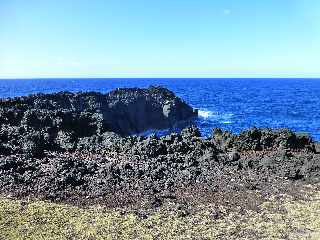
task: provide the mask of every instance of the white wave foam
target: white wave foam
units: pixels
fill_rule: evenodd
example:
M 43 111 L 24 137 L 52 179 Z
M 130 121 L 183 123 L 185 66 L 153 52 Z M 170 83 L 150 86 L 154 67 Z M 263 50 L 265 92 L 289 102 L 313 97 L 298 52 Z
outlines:
M 232 123 L 232 119 L 234 115 L 233 113 L 219 113 L 206 110 L 202 109 L 203 110 L 198 110 L 198 116 L 206 120 L 208 119 L 219 122 L 223 124 L 230 124 Z
M 226 124 L 231 124 L 233 122 L 229 121 L 221 121 L 221 123 Z
M 214 115 L 213 112 L 205 110 L 198 110 L 198 116 L 203 117 L 201 118 L 207 119 L 212 116 Z

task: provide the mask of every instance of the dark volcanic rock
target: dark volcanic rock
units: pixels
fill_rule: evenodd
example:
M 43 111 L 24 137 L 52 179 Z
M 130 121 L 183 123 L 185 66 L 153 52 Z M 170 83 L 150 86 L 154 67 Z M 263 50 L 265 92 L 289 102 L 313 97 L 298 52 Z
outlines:
M 218 129 L 214 129 L 212 138 L 213 142 L 223 150 L 233 148 L 237 149 L 241 151 L 254 151 L 269 150 L 288 149 L 299 150 L 303 149 L 307 149 L 313 152 L 316 151 L 314 142 L 312 140 L 309 135 L 300 135 L 293 132 L 287 129 L 280 129 L 278 130 L 253 128 L 246 131 L 244 131 L 239 135 L 235 135 L 229 132 Z
M 189 106 L 167 89 L 159 87 L 151 87 L 147 89 L 140 89 L 136 88 L 128 89 L 118 89 L 107 94 L 95 93 L 77 93 L 77 94 L 65 92 L 52 94 L 41 94 L 4 100 L 0 101 L 0 121 L 1 125 L 0 136 L 0 154 L 21 153 L 40 154 L 45 150 L 56 150 L 69 151 L 85 148 L 89 150 L 88 144 L 104 146 L 105 133 L 112 132 L 122 135 L 128 135 L 142 132 L 149 129 L 160 129 L 172 127 L 179 122 L 187 120 L 197 116 L 197 113 Z
M 262 138 L 258 141 L 253 140 L 251 145 L 248 139 L 243 146 L 237 149 L 244 136 L 256 131 L 262 132 L 266 131 L 277 139 L 287 143 L 292 138 L 291 134 L 284 136 L 282 131 L 273 131 L 252 129 L 239 135 L 226 134 L 232 141 L 231 146 L 222 150 L 216 138 L 201 138 L 198 129 L 191 126 L 180 134 L 175 133 L 159 138 L 155 136 L 145 137 L 132 136 L 128 137 L 120 137 L 113 133 L 106 133 L 83 138 L 78 142 L 77 147 L 73 152 L 49 152 L 42 155 L 15 154 L 0 157 L 0 186 L 1 192 L 21 196 L 33 195 L 55 200 L 78 199 L 108 199 L 108 196 L 125 196 L 125 194 L 140 194 L 144 196 L 162 196 L 190 186 L 205 188 L 209 191 L 228 191 L 264 188 L 272 179 L 277 178 L 287 179 L 291 181 L 319 181 L 320 174 L 320 155 L 314 153 L 311 147 L 312 143 L 296 137 L 294 143 L 282 148 L 275 139 L 268 147 L 255 149 L 257 144 L 261 144 Z M 36 136 L 44 142 L 41 146 L 45 144 L 47 140 L 37 135 Z M 223 131 L 217 131 L 220 135 L 224 135 Z M 30 147 L 31 151 L 37 151 Z
M 214 130 L 211 138 L 202 138 L 199 129 L 194 126 L 182 130 L 180 134 L 175 133 L 160 137 L 153 135 L 148 137 L 136 136 L 120 136 L 143 131 L 149 128 L 163 128 L 172 126 L 178 121 L 187 119 L 196 115 L 191 108 L 166 89 L 152 87 L 148 89 L 128 89 L 117 90 L 105 95 L 97 93 L 83 93 L 79 94 L 63 93 L 16 98 L 0 102 L 0 193 L 15 196 L 34 196 L 52 200 L 106 199 L 112 199 L 116 202 L 122 197 L 129 195 L 150 196 L 154 197 L 154 206 L 161 204 L 165 196 L 175 197 L 175 193 L 187 188 L 216 192 L 221 192 L 263 189 L 276 178 L 278 186 L 282 181 L 299 182 L 305 181 L 320 182 L 320 162 L 319 145 L 314 143 L 310 137 L 295 133 L 287 129 L 277 130 L 252 128 L 237 135 L 218 129 Z

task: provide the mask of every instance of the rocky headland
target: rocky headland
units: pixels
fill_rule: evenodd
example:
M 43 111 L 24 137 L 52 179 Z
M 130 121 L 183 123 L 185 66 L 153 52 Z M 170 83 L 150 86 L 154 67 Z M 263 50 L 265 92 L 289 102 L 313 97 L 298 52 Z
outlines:
M 317 150 L 317 144 L 308 135 L 300 135 L 286 129 L 278 130 L 253 128 L 236 135 L 220 129 L 213 129 L 211 137 L 204 138 L 195 126 L 186 127 L 182 132 L 159 137 L 153 135 L 146 137 L 132 135 L 151 129 L 170 128 L 182 121 L 190 121 L 197 116 L 197 112 L 167 89 L 156 87 L 145 89 L 118 89 L 107 94 L 95 93 L 69 93 L 41 94 L 11 99 L 5 99 L 0 102 L 0 190 L 2 195 L 21 198 L 32 197 L 56 201 L 66 201 L 76 203 L 102 202 L 112 205 L 131 204 L 147 198 L 154 207 L 160 206 L 165 199 L 186 199 L 201 195 L 222 196 L 226 197 L 225 193 L 244 193 L 248 191 L 257 191 L 267 193 L 276 189 L 285 189 L 288 193 L 294 184 L 319 182 L 320 156 Z
M 193 109 L 170 91 L 164 88 L 158 87 L 151 87 L 147 89 L 130 88 L 132 89 L 118 89 L 105 94 L 95 92 L 79 93 L 62 92 L 51 94 L 40 94 L 10 99 L 5 99 L 0 101 L 0 122 L 1 126 L 0 139 L 0 154 L 5 155 L 10 155 L 14 153 L 19 153 L 35 155 L 41 155 L 45 150 L 50 151 L 72 151 L 84 147 L 96 147 L 94 141 L 114 135 L 123 136 L 127 136 L 145 131 L 151 129 L 162 129 L 171 128 L 184 121 L 188 121 L 197 116 L 197 111 Z

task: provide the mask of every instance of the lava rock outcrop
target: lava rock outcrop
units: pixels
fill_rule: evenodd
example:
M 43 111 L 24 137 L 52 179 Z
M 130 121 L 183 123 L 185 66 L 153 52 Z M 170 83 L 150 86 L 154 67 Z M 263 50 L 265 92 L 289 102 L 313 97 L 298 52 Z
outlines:
M 214 129 L 211 137 L 203 138 L 198 128 L 194 126 L 183 129 L 180 134 L 174 133 L 159 137 L 152 135 L 148 137 L 129 135 L 150 128 L 165 128 L 197 115 L 194 110 L 168 90 L 156 86 L 146 89 L 119 89 L 108 94 L 90 93 L 71 93 L 43 94 L 4 100 L 0 101 L 0 194 L 20 197 L 31 196 L 58 201 L 86 199 L 85 201 L 97 200 L 119 202 L 120 198 L 133 199 L 153 195 L 157 206 L 163 197 L 175 197 L 175 193 L 189 188 L 213 192 L 219 192 L 255 190 L 266 190 L 268 185 L 279 186 L 285 181 L 294 182 L 320 182 L 320 163 L 319 144 L 315 143 L 309 136 L 297 134 L 287 129 L 278 130 L 253 128 L 236 135 L 220 129 Z
M 147 89 L 130 88 L 132 89 L 117 89 L 107 94 L 103 94 L 94 92 L 82 93 L 73 93 L 65 92 L 50 94 L 40 94 L 10 99 L 1 100 L 0 105 L 0 154 L 5 155 L 16 153 L 29 153 L 32 155 L 41 155 L 45 150 L 52 151 L 71 151 L 104 138 L 113 133 L 124 136 L 142 132 L 151 129 L 161 129 L 173 127 L 177 123 L 191 119 L 197 116 L 197 112 L 170 91 L 164 88 L 158 87 L 151 87 Z
M 120 197 L 140 195 L 141 196 L 173 196 L 177 190 L 191 187 L 195 189 L 204 188 L 211 192 L 218 192 L 263 189 L 274 179 L 282 179 L 290 181 L 304 181 L 319 182 L 320 173 L 320 154 L 315 153 L 313 141 L 307 137 L 300 137 L 288 130 L 275 131 L 255 128 L 238 135 L 216 130 L 214 136 L 207 138 L 202 138 L 197 127 L 191 127 L 183 130 L 180 134 L 174 133 L 166 136 L 158 137 L 154 135 L 148 137 L 136 136 L 121 137 L 115 134 L 91 137 L 81 143 L 81 148 L 72 151 L 58 152 L 46 152 L 42 157 L 30 156 L 26 154 L 15 154 L 8 156 L 0 156 L 0 189 L 2 194 L 9 194 L 13 196 L 34 196 L 58 201 L 63 200 L 78 199 L 109 201 L 119 201 Z M 266 136 L 272 136 L 273 141 L 263 146 Z M 226 145 L 216 140 L 224 136 L 224 141 L 233 143 Z M 244 136 L 246 140 L 242 146 Z M 276 185 L 282 183 L 278 181 Z

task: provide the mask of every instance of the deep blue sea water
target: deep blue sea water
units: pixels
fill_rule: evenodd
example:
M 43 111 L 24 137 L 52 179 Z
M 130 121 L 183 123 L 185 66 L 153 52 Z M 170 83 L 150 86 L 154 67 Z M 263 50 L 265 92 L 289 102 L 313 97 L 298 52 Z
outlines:
M 167 87 L 192 106 L 199 109 L 199 119 L 197 123 L 204 135 L 209 135 L 213 127 L 218 127 L 238 133 L 242 130 L 255 126 L 260 127 L 283 128 L 289 128 L 296 131 L 310 133 L 316 140 L 320 140 L 320 79 L 147 79 L 142 79 L 30 79 L 0 80 L 0 97 L 3 98 L 19 96 L 42 92 L 43 93 L 48 93 L 60 91 L 69 91 L 73 92 L 84 91 L 98 91 L 104 93 L 119 87 L 147 87 L 151 85 L 159 85 Z

